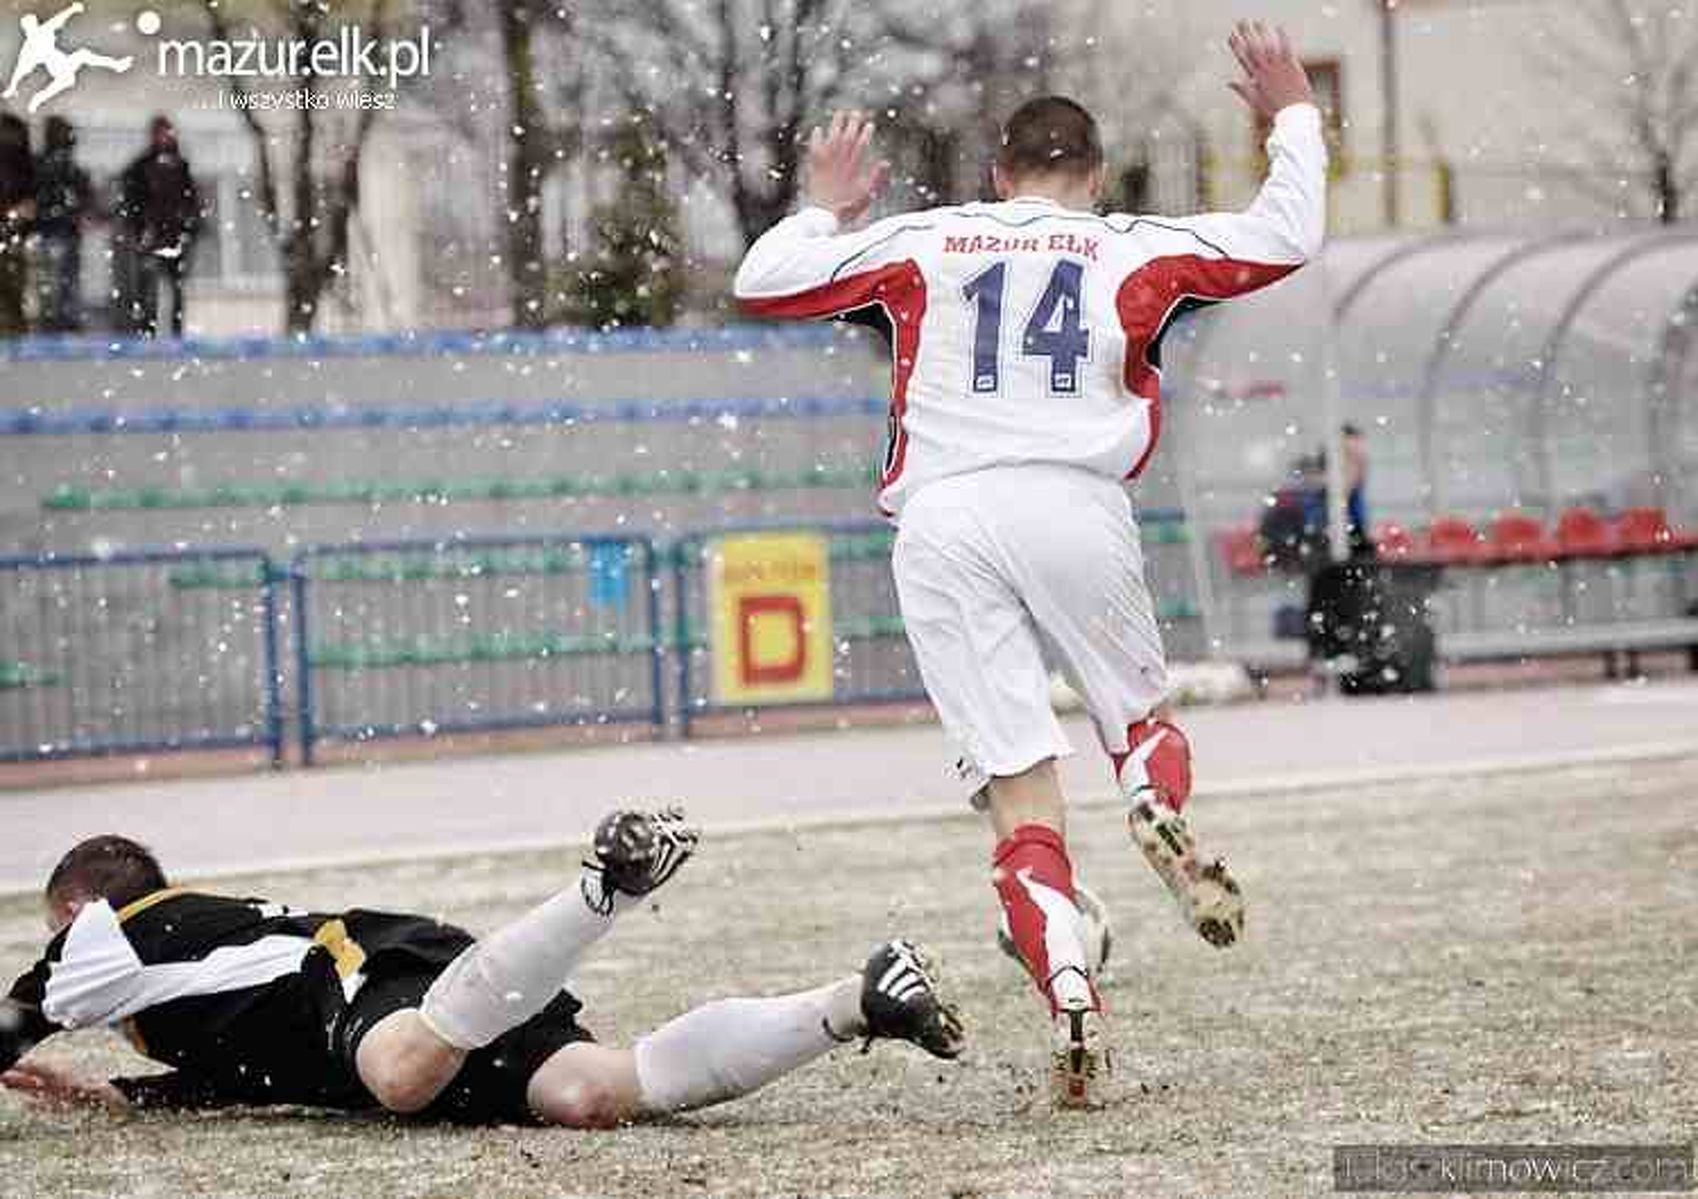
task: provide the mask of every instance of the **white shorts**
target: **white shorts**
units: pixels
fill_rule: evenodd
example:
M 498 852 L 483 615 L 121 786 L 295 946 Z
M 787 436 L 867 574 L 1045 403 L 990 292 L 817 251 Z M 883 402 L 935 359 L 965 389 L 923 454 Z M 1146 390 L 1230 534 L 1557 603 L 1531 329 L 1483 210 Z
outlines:
M 1108 752 L 1127 750 L 1126 726 L 1144 718 L 1164 699 L 1168 684 L 1159 630 L 1145 578 L 1139 532 L 1126 494 L 1116 481 L 1071 466 L 1029 465 L 990 469 L 931 482 L 905 504 L 892 559 L 903 618 L 927 691 L 962 755 L 961 775 L 974 793 L 991 777 L 1010 776 L 1072 750 L 1051 707 L 1046 653 L 1084 700 Z

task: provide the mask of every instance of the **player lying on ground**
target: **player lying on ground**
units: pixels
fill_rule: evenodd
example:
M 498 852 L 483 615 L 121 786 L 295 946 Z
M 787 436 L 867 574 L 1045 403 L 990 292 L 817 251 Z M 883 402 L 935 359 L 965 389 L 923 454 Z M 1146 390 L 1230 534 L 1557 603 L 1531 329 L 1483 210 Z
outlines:
M 908 941 L 881 944 L 860 974 L 792 995 L 720 1000 L 690 1011 L 623 1049 L 596 1044 L 576 1020 L 581 1004 L 562 987 L 587 950 L 610 929 L 618 913 L 668 880 L 696 849 L 696 833 L 673 813 L 616 813 L 601 823 L 581 877 L 547 902 L 482 940 L 430 918 L 355 909 L 336 915 L 300 913 L 257 899 L 234 899 L 170 887 L 154 858 L 138 844 L 115 836 L 83 841 L 63 859 L 45 888 L 53 940 L 0 1007 L 0 1084 L 43 1100 L 87 1100 L 116 1106 L 177 1107 L 280 1103 L 390 1111 L 469 1123 L 543 1122 L 587 1129 L 706 1106 L 748 1093 L 851 1040 L 905 1039 L 942 1058 L 955 1057 L 963 1046 L 959 1022 L 937 993 L 924 959 Z M 117 1024 L 142 1053 L 175 1069 L 165 1074 L 94 1082 L 21 1055 L 56 1031 Z
M 1310 85 L 1284 34 L 1241 22 L 1229 40 L 1244 77 L 1230 86 L 1271 124 L 1268 179 L 1246 212 L 1172 219 L 1098 214 L 1105 161 L 1095 120 L 1073 101 L 1052 96 L 1027 102 L 1008 119 L 992 169 L 998 203 L 971 203 L 897 216 L 849 233 L 889 178 L 888 164 L 869 161 L 870 123 L 841 113 L 809 141 L 808 205 L 767 232 L 752 246 L 735 279 L 736 297 L 755 314 L 818 318 L 878 306 L 892 325 L 894 353 L 890 436 L 881 483 L 880 506 L 900 524 L 892 563 L 903 617 L 927 691 L 961 753 L 961 771 L 996 832 L 993 879 L 1014 942 L 1055 1017 L 1058 1099 L 1084 1104 L 1098 1060 L 1100 1004 L 1083 948 L 1055 759 L 1071 750 L 1051 709 L 1044 651 L 1050 651 L 1088 707 L 1128 802 L 1131 833 L 1199 933 L 1221 946 L 1242 934 L 1243 900 L 1224 864 L 1201 855 L 1181 813 L 1190 791 L 1190 747 L 1163 707 L 1168 684 L 1158 624 L 1145 580 L 1138 530 L 1122 482 L 1138 475 L 1154 449 L 1160 426 L 1160 344 L 1173 321 L 1188 310 L 1245 294 L 1283 278 L 1319 251 L 1323 236 L 1326 153 Z

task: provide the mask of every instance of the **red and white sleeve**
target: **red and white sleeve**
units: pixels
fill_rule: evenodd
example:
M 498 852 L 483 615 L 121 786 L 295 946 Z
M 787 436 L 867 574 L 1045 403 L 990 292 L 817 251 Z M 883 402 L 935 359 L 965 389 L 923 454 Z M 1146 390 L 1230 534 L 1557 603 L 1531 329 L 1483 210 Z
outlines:
M 1134 353 L 1128 357 L 1128 386 L 1141 394 L 1150 394 L 1153 370 L 1159 369 L 1159 344 L 1170 322 L 1184 310 L 1239 297 L 1279 281 L 1318 254 L 1324 239 L 1327 154 L 1318 110 L 1312 104 L 1296 104 L 1279 111 L 1267 144 L 1270 172 L 1254 201 L 1243 212 L 1206 214 L 1182 218 L 1134 218 L 1132 226 L 1153 241 L 1157 252 L 1122 281 L 1115 301 Z
M 1266 147 L 1269 161 L 1269 174 L 1251 204 L 1243 212 L 1205 214 L 1170 222 L 1193 236 L 1205 258 L 1213 257 L 1254 267 L 1294 269 L 1319 254 L 1325 235 L 1327 154 L 1319 111 L 1313 104 L 1291 105 L 1277 113 Z M 1208 281 L 1218 290 L 1239 294 L 1264 285 L 1251 270 L 1236 278 L 1212 272 Z
M 878 302 L 889 302 L 912 289 L 918 266 L 903 250 L 904 233 L 910 229 L 903 217 L 891 218 L 854 233 L 840 234 L 835 216 L 825 209 L 809 206 L 774 225 L 750 247 L 736 275 L 733 292 L 741 307 L 752 314 L 771 317 L 814 318 L 833 316 Z

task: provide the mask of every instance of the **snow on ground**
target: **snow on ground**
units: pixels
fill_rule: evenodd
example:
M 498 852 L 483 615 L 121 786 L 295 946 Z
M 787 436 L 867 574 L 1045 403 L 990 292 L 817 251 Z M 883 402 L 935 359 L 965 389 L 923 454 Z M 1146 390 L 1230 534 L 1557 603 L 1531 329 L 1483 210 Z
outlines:
M 1698 909 L 1698 753 L 1684 756 L 1286 790 L 1220 789 L 1194 816 L 1206 842 L 1231 854 L 1250 901 L 1248 943 L 1220 954 L 1187 932 L 1105 805 L 1082 811 L 1073 826 L 1081 869 L 1116 919 L 1117 951 L 1107 991 L 1118 1058 L 1108 1107 L 1085 1115 L 1049 1111 L 1040 1084 L 1046 1044 L 1037 999 L 995 949 L 985 833 L 971 816 L 814 826 L 710 836 L 699 859 L 658 897 L 658 911 L 631 913 L 578 979 L 588 1023 L 606 1038 L 627 1039 L 683 1007 L 723 994 L 793 989 L 854 968 L 873 941 L 900 930 L 934 947 L 974 1042 L 967 1060 L 948 1066 L 889 1045 L 862 1056 L 850 1048 L 746 1101 L 696 1116 L 612 1133 L 448 1129 L 293 1112 L 131 1118 L 37 1112 L 0 1096 L 0 1191 L 42 1199 L 87 1195 L 308 1197 L 793 1195 L 942 1196 L 1298 1196 L 1330 1192 L 1330 1147 L 1341 1142 L 1687 1142 L 1698 1123 L 1698 994 L 1691 985 L 1692 912 Z M 579 850 L 268 873 L 229 881 L 228 888 L 326 908 L 360 903 L 422 909 L 486 930 L 572 876 Z M 0 899 L 0 974 L 25 968 L 43 939 L 34 900 Z M 45 1048 L 94 1069 L 134 1064 L 117 1040 L 90 1033 Z M 1643 700 L 1596 703 L 1603 726 L 1612 711 L 1645 713 Z M 457 765 L 501 776 L 501 762 Z

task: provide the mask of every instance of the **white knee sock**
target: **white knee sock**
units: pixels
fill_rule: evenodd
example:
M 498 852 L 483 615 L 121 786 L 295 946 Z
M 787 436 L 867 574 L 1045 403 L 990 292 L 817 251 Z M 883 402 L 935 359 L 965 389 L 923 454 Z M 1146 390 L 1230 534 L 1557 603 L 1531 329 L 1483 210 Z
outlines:
M 433 981 L 420 1006 L 421 1016 L 436 1033 L 453 1046 L 467 1051 L 480 1048 L 540 1011 L 558 994 L 586 951 L 611 928 L 615 912 L 633 900 L 618 894 L 611 905 L 602 901 L 598 876 L 586 874 L 583 880 L 466 949 Z
M 662 1114 L 701 1107 L 747 1094 L 865 1032 L 865 1022 L 860 1005 L 861 979 L 852 977 L 810 991 L 777 997 L 724 999 L 691 1010 L 637 1041 L 634 1049 L 642 1110 L 648 1114 Z

